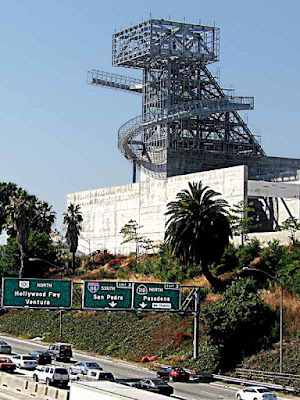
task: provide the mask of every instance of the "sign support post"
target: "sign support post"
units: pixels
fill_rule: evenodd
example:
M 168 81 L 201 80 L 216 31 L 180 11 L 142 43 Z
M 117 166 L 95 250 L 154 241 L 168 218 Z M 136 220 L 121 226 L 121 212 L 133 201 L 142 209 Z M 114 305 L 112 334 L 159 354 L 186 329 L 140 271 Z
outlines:
M 59 316 L 60 324 L 60 328 L 59 337 L 61 341 L 62 339 L 62 310 L 59 310 Z

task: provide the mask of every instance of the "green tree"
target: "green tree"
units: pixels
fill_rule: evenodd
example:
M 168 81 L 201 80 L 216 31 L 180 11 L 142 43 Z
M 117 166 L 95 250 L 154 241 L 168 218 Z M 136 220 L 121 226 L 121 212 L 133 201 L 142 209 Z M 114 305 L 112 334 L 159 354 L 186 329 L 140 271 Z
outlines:
M 201 182 L 196 183 L 189 183 L 189 189 L 180 191 L 175 198 L 178 199 L 167 204 L 168 210 L 166 214 L 169 217 L 166 223 L 165 241 L 170 247 L 173 255 L 181 261 L 184 266 L 201 265 L 203 273 L 212 286 L 217 290 L 222 290 L 224 287 L 224 282 L 212 274 L 210 268 L 215 262 L 220 260 L 225 248 L 228 244 L 231 233 L 229 222 L 227 218 L 227 209 L 228 205 L 226 201 L 220 198 L 214 198 L 221 195 L 207 187 L 203 187 Z
M 71 203 L 67 208 L 67 212 L 63 214 L 64 217 L 63 222 L 66 227 L 66 239 L 72 254 L 72 267 L 74 271 L 76 267 L 76 263 L 75 254 L 77 250 L 78 246 L 78 238 L 82 229 L 82 225 L 83 219 L 82 214 L 80 210 L 80 205 L 75 205 Z
M 30 258 L 40 258 L 50 262 L 58 266 L 62 264 L 59 258 L 58 249 L 53 246 L 51 239 L 48 234 L 35 231 L 30 231 L 27 247 L 27 256 Z M 2 276 L 18 276 L 21 256 L 19 246 L 15 237 L 8 237 L 7 244 L 0 247 L 0 270 Z M 47 273 L 49 269 L 49 265 L 41 262 L 28 262 L 24 271 L 23 277 L 44 277 L 45 273 Z
M 300 230 L 300 225 L 299 220 L 298 220 L 294 217 L 290 217 L 284 221 L 279 227 L 279 230 L 289 230 L 290 234 L 290 238 L 293 245 L 296 241 L 296 237 L 295 237 L 297 229 L 298 230 Z
M 136 254 L 137 262 L 139 259 L 140 247 L 145 249 L 146 250 L 153 250 L 154 248 L 153 242 L 148 238 L 139 234 L 139 231 L 142 227 L 134 220 L 130 220 L 129 222 L 124 225 L 120 231 L 120 232 L 123 236 L 123 240 L 121 244 L 129 243 L 131 242 L 135 243 L 136 249 Z
M 17 185 L 13 183 L 6 183 L 2 182 L 0 185 L 0 234 L 2 230 L 5 227 L 9 236 L 16 236 L 16 231 L 14 230 L 12 225 L 7 224 L 8 208 L 11 204 L 11 199 L 22 197 L 29 204 L 32 211 L 32 218 L 30 228 L 34 230 L 50 234 L 51 227 L 55 220 L 55 212 L 52 211 L 52 207 L 48 203 L 43 201 L 39 201 L 37 197 L 28 193 L 27 191 L 21 188 L 17 187 Z
M 258 227 L 258 224 L 255 224 L 253 202 L 248 203 L 244 201 L 241 201 L 234 205 L 230 209 L 230 213 L 228 217 L 233 235 L 236 236 L 241 236 L 241 243 L 243 246 L 248 237 L 248 234 L 254 229 Z
M 231 286 L 225 291 L 223 297 L 214 304 L 207 306 L 204 311 L 204 314 L 207 325 L 207 332 L 210 338 L 210 343 L 216 346 L 220 349 L 222 356 L 222 361 L 219 367 L 222 369 L 234 368 L 244 356 L 256 352 L 261 348 L 270 344 L 272 328 L 275 326 L 275 315 L 263 302 L 257 293 L 256 284 L 252 278 L 239 278 L 232 282 Z
M 20 261 L 19 278 L 22 278 L 25 266 L 26 253 L 28 241 L 30 230 L 30 226 L 34 218 L 35 214 L 32 198 L 28 197 L 27 192 L 20 189 L 16 193 L 15 197 L 10 198 L 10 204 L 6 208 L 7 222 L 7 226 L 11 228 L 15 231 L 16 235 L 16 239 L 20 249 L 21 256 Z

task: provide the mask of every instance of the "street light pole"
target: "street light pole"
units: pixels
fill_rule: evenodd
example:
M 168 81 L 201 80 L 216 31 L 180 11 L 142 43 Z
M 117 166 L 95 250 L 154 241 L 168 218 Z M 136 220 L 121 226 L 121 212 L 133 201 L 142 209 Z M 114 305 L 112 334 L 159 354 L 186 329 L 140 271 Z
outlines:
M 270 279 L 274 280 L 279 283 L 280 287 L 280 357 L 279 368 L 279 372 L 282 373 L 283 365 L 283 302 L 284 298 L 283 287 L 283 283 L 275 277 L 265 271 L 261 270 L 262 269 L 245 267 L 242 269 L 245 271 L 252 272 L 252 271 L 256 272 L 260 272 L 264 274 L 270 278 Z

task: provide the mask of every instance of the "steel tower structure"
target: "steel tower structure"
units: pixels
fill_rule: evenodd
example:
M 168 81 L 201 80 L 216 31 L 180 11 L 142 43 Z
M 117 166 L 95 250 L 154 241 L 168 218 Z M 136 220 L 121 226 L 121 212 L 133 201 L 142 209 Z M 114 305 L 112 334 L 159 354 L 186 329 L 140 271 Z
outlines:
M 233 97 L 230 91 L 221 88 L 217 80 L 208 69 L 209 64 L 219 61 L 219 28 L 164 20 L 151 19 L 114 34 L 112 42 L 112 60 L 114 66 L 140 69 L 144 72 L 142 80 L 95 70 L 88 71 L 88 83 L 134 93 L 142 94 L 142 114 L 130 120 L 120 127 L 118 133 L 118 147 L 125 157 L 139 167 L 147 174 L 160 179 L 180 173 L 193 172 L 214 168 L 203 159 L 213 159 L 215 168 L 245 163 L 258 165 L 260 158 L 266 155 L 260 144 L 237 112 L 254 108 L 254 97 Z M 173 169 L 172 162 L 180 163 L 183 157 L 193 159 L 194 165 L 190 168 Z M 184 160 L 187 166 L 189 160 Z

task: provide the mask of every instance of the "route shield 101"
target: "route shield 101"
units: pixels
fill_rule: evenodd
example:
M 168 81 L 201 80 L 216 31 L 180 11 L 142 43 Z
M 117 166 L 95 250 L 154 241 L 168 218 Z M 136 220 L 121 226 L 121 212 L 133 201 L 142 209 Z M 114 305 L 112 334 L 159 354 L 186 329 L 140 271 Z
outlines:
M 116 310 L 132 310 L 132 294 L 133 282 L 122 282 L 118 281 L 114 282 L 104 281 L 84 281 L 83 304 L 84 309 Z
M 180 285 L 175 283 L 144 283 L 134 282 L 134 301 L 133 308 L 137 310 L 152 311 L 178 311 L 180 308 Z
M 34 279 L 28 278 L 19 279 L 17 278 L 4 278 L 2 286 L 2 307 L 7 308 L 11 307 L 14 308 L 38 308 L 55 309 L 62 308 L 66 309 L 72 307 L 72 281 L 60 280 Z

